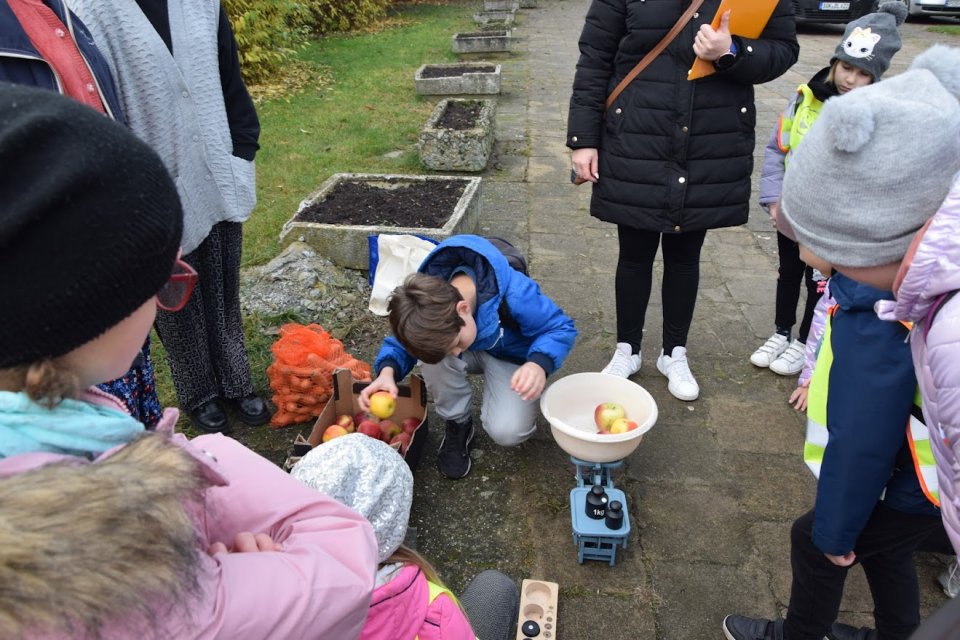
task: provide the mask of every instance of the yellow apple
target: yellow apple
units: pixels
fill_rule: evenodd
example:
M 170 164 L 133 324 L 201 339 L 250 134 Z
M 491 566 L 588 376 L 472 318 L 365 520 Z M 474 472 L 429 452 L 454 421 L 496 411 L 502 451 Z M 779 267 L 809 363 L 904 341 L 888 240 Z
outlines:
M 618 434 L 633 430 L 638 428 L 638 424 L 634 421 L 624 418 L 618 418 L 612 422 L 609 428 L 609 434 Z
M 390 393 L 386 391 L 378 391 L 369 396 L 370 413 L 378 418 L 383 419 L 389 418 L 394 413 L 396 406 L 396 402 Z

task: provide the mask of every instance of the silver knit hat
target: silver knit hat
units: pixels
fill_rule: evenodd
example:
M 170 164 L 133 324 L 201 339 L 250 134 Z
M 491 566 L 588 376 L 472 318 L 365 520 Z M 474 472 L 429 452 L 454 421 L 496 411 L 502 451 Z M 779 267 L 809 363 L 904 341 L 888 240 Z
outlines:
M 404 459 L 391 447 L 385 443 L 362 434 L 354 433 L 335 438 L 312 449 L 292 468 L 291 475 L 305 484 L 333 498 L 364 516 L 371 524 L 377 541 L 379 562 L 383 562 L 392 555 L 404 540 L 407 530 L 413 494 L 413 476 Z
M 960 48 L 937 45 L 918 56 L 906 72 L 826 101 L 815 124 L 795 151 L 784 177 L 781 211 L 796 234 L 797 241 L 819 257 L 835 265 L 850 267 L 874 267 L 899 261 L 904 256 L 915 232 L 936 212 L 946 196 L 960 165 Z
M 888 69 L 892 58 L 901 49 L 901 38 L 897 27 L 905 21 L 907 13 L 905 5 L 899 1 L 883 2 L 878 8 L 877 12 L 868 14 L 847 24 L 843 37 L 830 63 L 840 60 L 869 73 L 876 83 Z

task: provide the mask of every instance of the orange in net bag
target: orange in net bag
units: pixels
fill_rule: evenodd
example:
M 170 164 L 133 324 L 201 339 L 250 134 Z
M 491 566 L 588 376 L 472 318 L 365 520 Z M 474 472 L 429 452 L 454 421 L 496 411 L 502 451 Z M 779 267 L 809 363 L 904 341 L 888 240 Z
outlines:
M 319 324 L 304 325 L 292 323 L 281 326 L 278 340 L 270 347 L 275 360 L 267 369 L 267 376 L 274 394 L 272 400 L 277 409 L 270 422 L 270 427 L 277 428 L 307 422 L 319 415 L 332 394 L 332 379 L 334 371 L 339 368 L 346 368 L 350 370 L 355 380 L 367 381 L 371 380 L 371 368 L 368 363 L 358 360 L 346 352 L 342 343 L 328 334 Z

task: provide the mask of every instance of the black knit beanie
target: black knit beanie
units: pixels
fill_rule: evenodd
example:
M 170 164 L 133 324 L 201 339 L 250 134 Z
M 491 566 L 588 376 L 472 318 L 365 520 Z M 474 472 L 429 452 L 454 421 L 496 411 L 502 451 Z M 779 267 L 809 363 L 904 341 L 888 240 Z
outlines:
M 0 83 L 0 369 L 63 355 L 97 337 L 132 313 L 159 290 L 170 274 L 182 237 L 182 210 L 174 184 L 158 155 L 125 128 L 90 108 L 53 92 Z

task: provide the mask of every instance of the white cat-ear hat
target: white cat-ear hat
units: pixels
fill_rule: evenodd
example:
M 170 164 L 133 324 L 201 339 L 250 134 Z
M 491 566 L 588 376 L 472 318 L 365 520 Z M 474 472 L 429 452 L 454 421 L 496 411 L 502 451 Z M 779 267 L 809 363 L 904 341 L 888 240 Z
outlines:
M 904 4 L 898 1 L 883 2 L 876 12 L 868 14 L 847 24 L 842 40 L 836 49 L 831 64 L 836 60 L 840 60 L 869 73 L 875 82 L 879 80 L 890 66 L 892 58 L 901 48 L 901 38 L 897 27 L 905 21 L 907 10 Z
M 960 167 L 960 48 L 937 45 L 918 56 L 907 72 L 826 100 L 816 121 L 794 152 L 783 179 L 782 214 L 795 232 L 797 241 L 819 257 L 835 265 L 851 267 L 879 266 L 902 260 L 916 231 L 936 212 L 946 196 Z

